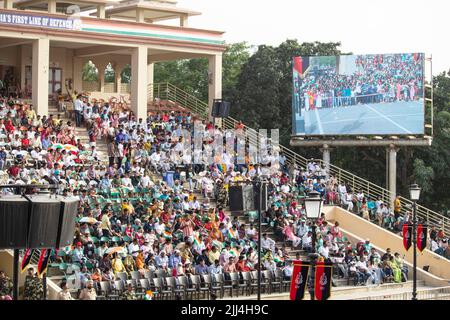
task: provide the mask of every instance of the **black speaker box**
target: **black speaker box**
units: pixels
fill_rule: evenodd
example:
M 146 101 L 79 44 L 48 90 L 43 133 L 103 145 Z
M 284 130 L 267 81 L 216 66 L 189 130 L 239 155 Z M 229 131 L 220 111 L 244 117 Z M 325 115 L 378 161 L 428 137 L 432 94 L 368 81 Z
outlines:
M 229 116 L 230 113 L 231 103 L 226 101 L 222 101 L 220 109 L 219 117 L 225 118 Z
M 224 118 L 229 116 L 231 105 L 231 103 L 226 101 L 218 100 L 213 101 L 212 110 L 211 116 L 214 117 Z
M 32 201 L 31 204 L 31 210 L 30 223 L 28 233 L 28 248 L 56 248 L 56 244 L 58 236 L 58 232 L 60 213 L 60 208 L 61 204 L 59 200 L 52 197 L 40 195 L 30 197 Z
M 257 211 L 259 207 L 261 204 L 261 211 L 265 211 L 268 209 L 267 206 L 268 199 L 267 198 L 267 185 L 265 182 L 262 186 L 262 191 L 261 189 L 262 197 L 262 201 L 260 204 L 260 198 L 259 193 L 260 195 L 259 188 L 260 188 L 259 184 L 256 185 L 254 191 L 255 196 L 254 198 L 254 202 L 255 208 Z
M 214 101 L 212 108 L 212 112 L 211 116 L 214 117 L 219 117 L 220 112 L 221 102 L 217 101 Z
M 229 189 L 229 199 L 230 211 L 242 211 L 244 210 L 243 199 L 243 193 L 242 186 L 230 186 Z
M 27 245 L 28 219 L 29 204 L 28 201 L 19 195 L 15 196 L 2 196 L 0 199 L 0 249 L 16 249 L 25 248 Z
M 58 198 L 62 200 L 61 201 L 60 213 L 58 229 L 58 237 L 56 241 L 56 248 L 60 248 L 72 245 L 74 237 L 75 225 L 75 219 L 77 214 L 77 210 L 79 201 L 75 198 Z

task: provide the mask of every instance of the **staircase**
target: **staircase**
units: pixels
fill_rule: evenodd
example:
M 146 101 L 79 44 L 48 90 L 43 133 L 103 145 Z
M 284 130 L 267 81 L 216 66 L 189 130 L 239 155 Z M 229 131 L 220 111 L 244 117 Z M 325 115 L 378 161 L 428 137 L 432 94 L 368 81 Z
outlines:
M 105 141 L 99 138 L 98 137 L 96 144 L 96 148 L 98 152 L 98 156 L 100 163 L 104 164 L 108 164 L 108 154 L 107 145 Z M 70 120 L 70 121 L 75 122 L 75 120 L 69 118 L 67 113 L 63 111 L 58 111 L 58 107 L 50 102 L 49 103 L 48 115 L 53 115 L 55 118 L 59 114 L 64 123 Z M 79 138 L 82 144 L 89 146 L 89 139 L 88 132 L 86 127 L 75 127 L 75 134 L 78 140 Z
M 189 111 L 203 119 L 207 119 L 209 109 L 207 104 L 182 90 L 169 83 L 158 83 L 148 85 L 148 97 L 150 102 L 156 98 L 165 101 Z M 328 164 L 330 176 L 331 175 L 337 178 L 338 182 L 342 182 L 352 187 L 353 190 L 361 190 L 367 195 L 374 199 L 381 198 L 385 203 L 389 203 L 391 198 L 392 192 L 384 188 L 334 165 Z M 446 217 L 440 213 L 431 210 L 421 205 L 417 205 L 417 217 L 431 226 L 435 226 L 443 230 L 445 234 L 450 234 L 450 218 Z M 280 144 L 278 152 L 282 152 L 286 157 L 287 163 L 299 167 L 305 167 L 311 159 L 307 159 L 288 148 Z M 249 141 L 253 144 L 257 145 L 260 138 L 259 132 L 244 125 Z M 402 204 L 401 215 L 411 211 L 413 205 L 412 201 L 401 196 L 400 199 Z M 238 121 L 231 117 L 223 118 L 222 124 L 224 129 L 234 129 Z M 325 166 L 323 159 L 312 159 L 318 164 Z

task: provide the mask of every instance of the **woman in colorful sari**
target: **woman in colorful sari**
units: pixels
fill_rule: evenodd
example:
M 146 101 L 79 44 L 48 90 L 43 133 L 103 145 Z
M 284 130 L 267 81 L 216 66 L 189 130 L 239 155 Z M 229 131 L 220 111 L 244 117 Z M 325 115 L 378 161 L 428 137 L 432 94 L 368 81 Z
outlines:
M 284 228 L 283 231 L 284 236 L 285 234 L 286 239 L 292 241 L 293 247 L 297 247 L 300 244 L 301 240 L 300 238 L 295 235 L 292 229 L 292 223 L 287 223 Z
M 402 271 L 399 267 L 395 261 L 393 256 L 391 256 L 388 263 L 392 270 L 394 282 L 399 283 L 401 282 L 402 275 Z

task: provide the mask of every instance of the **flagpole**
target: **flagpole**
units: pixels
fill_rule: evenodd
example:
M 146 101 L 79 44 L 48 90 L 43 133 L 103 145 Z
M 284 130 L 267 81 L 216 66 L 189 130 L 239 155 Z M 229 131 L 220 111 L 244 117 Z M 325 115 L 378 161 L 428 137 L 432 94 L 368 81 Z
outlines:
M 412 300 L 417 300 L 417 226 L 416 205 L 416 201 L 414 201 L 413 204 L 413 287 Z
M 262 180 L 260 180 L 259 185 L 258 191 L 259 193 L 258 214 L 259 217 L 258 222 L 258 274 L 257 301 L 261 300 L 261 229 L 262 223 L 261 219 L 262 219 L 261 215 L 262 201 Z
M 13 300 L 18 300 L 18 288 L 19 268 L 19 249 L 14 249 L 14 256 L 13 275 Z

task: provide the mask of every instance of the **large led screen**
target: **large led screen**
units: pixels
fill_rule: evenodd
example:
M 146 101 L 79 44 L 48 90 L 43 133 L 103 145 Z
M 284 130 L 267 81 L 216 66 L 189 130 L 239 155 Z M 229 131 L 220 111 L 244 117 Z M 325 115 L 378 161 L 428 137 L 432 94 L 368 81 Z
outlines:
M 324 56 L 294 57 L 293 66 L 293 135 L 419 135 L 424 134 L 424 53 L 407 53 L 402 54 Z

